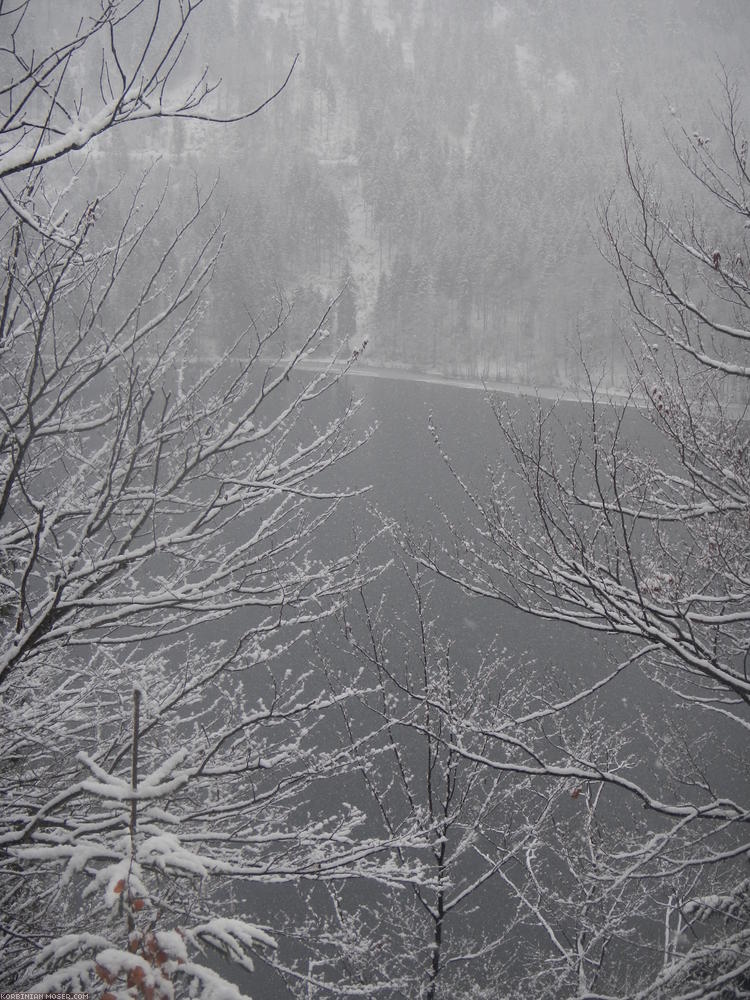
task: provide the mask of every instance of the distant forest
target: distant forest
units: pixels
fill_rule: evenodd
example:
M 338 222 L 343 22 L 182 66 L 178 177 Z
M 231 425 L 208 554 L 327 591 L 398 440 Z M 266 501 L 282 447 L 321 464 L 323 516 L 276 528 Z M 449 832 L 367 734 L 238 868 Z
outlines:
M 204 190 L 218 177 L 214 208 L 229 205 L 227 253 L 212 290 L 210 339 L 224 346 L 235 330 L 281 299 L 293 307 L 287 336 L 290 347 L 320 318 L 332 296 L 341 293 L 330 330 L 353 348 L 368 339 L 366 361 L 545 385 L 566 385 L 577 380 L 576 344 L 597 358 L 606 385 L 621 383 L 625 363 L 614 279 L 597 251 L 597 204 L 621 178 L 619 102 L 645 154 L 664 155 L 664 134 L 700 129 L 711 95 L 704 92 L 719 70 L 717 55 L 731 71 L 746 59 L 737 25 L 750 21 L 750 6 L 742 0 L 674 0 L 662 2 L 519 0 L 362 0 L 229 0 L 234 31 L 213 36 L 207 21 L 194 57 L 223 70 L 227 104 L 238 94 L 261 99 L 281 83 L 297 52 L 300 60 L 272 114 L 258 118 L 249 148 L 246 129 L 229 129 L 208 156 L 215 134 L 174 126 L 168 160 L 172 178 L 189 188 L 193 172 Z M 118 157 L 152 157 L 148 147 L 128 148 L 126 135 L 117 138 Z

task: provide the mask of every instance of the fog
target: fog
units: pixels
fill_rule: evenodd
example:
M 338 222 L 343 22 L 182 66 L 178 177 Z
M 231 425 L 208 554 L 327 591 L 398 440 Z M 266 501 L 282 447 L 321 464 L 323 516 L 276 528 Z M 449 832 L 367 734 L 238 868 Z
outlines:
M 728 0 L 0 0 L 0 976 L 0 987 L 114 1000 L 370 998 L 384 1000 L 737 1000 L 750 997 L 749 769 L 750 643 L 750 182 L 746 114 L 750 2 Z
M 88 154 L 95 184 L 106 185 L 123 176 L 119 194 L 124 203 L 140 172 L 158 159 L 155 185 L 165 177 L 182 194 L 165 205 L 177 223 L 197 181 L 204 192 L 216 184 L 210 210 L 223 218 L 228 238 L 220 269 L 210 289 L 212 326 L 205 334 L 207 350 L 226 345 L 239 324 L 274 307 L 278 295 L 295 306 L 289 346 L 338 294 L 330 332 L 354 349 L 367 340 L 363 362 L 507 383 L 568 387 L 580 380 L 579 345 L 599 364 L 607 386 L 624 384 L 627 358 L 619 335 L 626 318 L 613 274 L 601 258 L 597 205 L 622 185 L 620 111 L 647 161 L 659 162 L 658 182 L 669 192 L 673 164 L 666 163 L 667 137 L 717 132 L 708 107 L 718 99 L 717 75 L 744 66 L 750 34 L 750 9 L 742 0 L 633 2 L 401 2 L 397 0 L 290 2 L 226 2 L 197 10 L 179 70 L 186 80 L 208 68 L 208 80 L 221 83 L 211 108 L 225 116 L 257 105 L 276 91 L 295 64 L 289 83 L 263 114 L 221 130 L 173 121 L 149 128 L 127 126 Z M 57 3 L 35 13 L 34 32 L 62 38 L 65 25 Z

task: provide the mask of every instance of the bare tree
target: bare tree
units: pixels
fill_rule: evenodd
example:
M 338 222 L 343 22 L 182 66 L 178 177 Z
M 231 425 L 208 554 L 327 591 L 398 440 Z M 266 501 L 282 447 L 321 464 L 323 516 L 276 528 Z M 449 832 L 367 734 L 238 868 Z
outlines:
M 591 932 L 590 901 L 606 909 L 625 885 L 647 887 L 638 904 L 612 909 L 607 947 L 624 950 L 627 975 L 608 970 L 591 954 L 576 985 L 559 980 L 576 997 L 747 997 L 750 980 L 747 761 L 750 623 L 750 464 L 747 417 L 750 328 L 747 233 L 750 222 L 747 147 L 737 86 L 722 76 L 723 103 L 716 115 L 716 136 L 703 136 L 684 128 L 672 148 L 697 191 L 685 210 L 669 205 L 623 123 L 625 193 L 606 200 L 601 209 L 602 249 L 620 276 L 631 309 L 633 381 L 623 405 L 602 399 L 589 366 L 586 425 L 575 427 L 563 405 L 539 406 L 532 418 L 513 417 L 497 399 L 491 402 L 513 462 L 507 474 L 499 471 L 487 496 L 473 487 L 446 456 L 475 513 L 474 530 L 455 529 L 455 551 L 420 550 L 421 561 L 474 594 L 508 603 L 541 618 L 621 638 L 627 670 L 606 672 L 579 692 L 579 699 L 631 675 L 629 696 L 641 706 L 642 720 L 633 730 L 627 769 L 621 743 L 615 755 L 607 731 L 587 749 L 520 741 L 507 725 L 481 726 L 481 739 L 494 734 L 495 751 L 488 756 L 468 729 L 456 743 L 466 755 L 496 768 L 571 782 L 603 827 L 578 894 L 577 927 Z M 575 951 L 556 931 L 552 913 L 539 910 L 537 923 L 548 929 L 552 952 L 567 963 Z M 638 802 L 646 811 L 623 818 L 597 804 L 601 791 Z M 555 910 L 570 912 L 574 897 L 558 898 Z M 572 853 L 563 855 L 565 867 L 582 871 Z
M 490 648 L 477 658 L 456 650 L 439 625 L 423 571 L 404 563 L 387 577 L 387 586 L 375 597 L 364 588 L 341 617 L 344 648 L 329 656 L 319 643 L 334 697 L 352 674 L 364 670 L 365 689 L 357 701 L 338 699 L 341 742 L 358 762 L 359 792 L 357 800 L 369 816 L 372 831 L 392 842 L 421 831 L 422 879 L 409 884 L 369 891 L 365 905 L 344 887 L 319 900 L 309 936 L 322 935 L 325 943 L 312 962 L 316 973 L 300 987 L 300 995 L 380 996 L 389 998 L 494 997 L 511 976 L 513 942 L 525 922 L 517 892 L 508 888 L 510 873 L 523 866 L 522 859 L 542 849 L 557 800 L 567 792 L 533 787 L 533 781 L 488 769 L 480 758 L 470 760 L 459 748 L 461 734 L 489 711 L 508 717 L 528 698 L 530 680 Z
M 314 541 L 356 491 L 332 487 L 330 471 L 362 442 L 345 429 L 353 402 L 332 418 L 324 397 L 339 378 L 331 366 L 290 380 L 293 370 L 323 337 L 324 317 L 291 355 L 281 349 L 289 312 L 283 304 L 268 324 L 252 320 L 223 357 L 208 360 L 201 344 L 209 319 L 201 303 L 223 244 L 219 223 L 205 225 L 207 198 L 197 192 L 187 218 L 171 233 L 159 227 L 166 188 L 148 209 L 147 176 L 138 184 L 123 218 L 105 192 L 81 191 L 87 177 L 75 153 L 123 124 L 180 117 L 215 122 L 248 118 L 258 107 L 222 120 L 209 109 L 215 88 L 204 74 L 185 83 L 181 66 L 188 24 L 203 1 L 167 4 L 137 0 L 89 5 L 66 40 L 47 45 L 34 36 L 34 3 L 0 4 L 3 69 L 0 176 L 3 276 L 0 309 L 0 696 L 2 700 L 2 960 L 4 983 L 47 990 L 135 991 L 147 1000 L 180 991 L 228 995 L 238 992 L 195 956 L 208 944 L 247 971 L 255 948 L 273 948 L 272 933 L 231 908 L 237 887 L 245 883 L 296 884 L 301 880 L 410 877 L 398 858 L 382 858 L 385 841 L 362 836 L 362 813 L 344 807 L 318 809 L 321 783 L 351 764 L 318 735 L 322 719 L 338 703 L 294 656 L 300 638 L 334 612 L 363 579 L 361 552 L 325 561 Z M 99 68 L 90 89 L 92 58 Z

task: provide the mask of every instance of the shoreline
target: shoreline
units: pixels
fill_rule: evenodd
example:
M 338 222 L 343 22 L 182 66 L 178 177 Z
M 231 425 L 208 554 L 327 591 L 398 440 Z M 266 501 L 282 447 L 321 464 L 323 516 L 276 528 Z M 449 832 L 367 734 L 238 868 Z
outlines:
M 487 380 L 447 375 L 439 372 L 399 366 L 374 365 L 358 362 L 350 364 L 345 360 L 303 357 L 295 361 L 294 368 L 301 371 L 320 372 L 327 370 L 334 374 L 385 380 L 420 383 L 504 395 L 512 398 L 583 404 L 591 403 L 591 396 L 588 391 L 562 386 L 537 386 L 501 380 Z M 598 404 L 622 407 L 630 406 L 640 411 L 647 410 L 651 401 L 643 394 L 630 394 L 622 389 L 611 387 L 594 391 L 594 401 Z M 725 401 L 721 406 L 722 417 L 745 423 L 750 418 L 750 404 Z M 272 369 L 288 363 L 289 357 L 278 356 L 267 358 L 260 356 L 256 360 Z M 210 356 L 204 359 L 210 363 L 215 363 L 218 358 Z
M 588 393 L 570 388 L 547 386 L 537 386 L 514 382 L 453 376 L 440 373 L 404 367 L 394 367 L 356 363 L 348 367 L 346 362 L 324 359 L 305 358 L 297 362 L 295 367 L 306 371 L 321 371 L 328 368 L 341 373 L 361 377 L 425 383 L 450 387 L 501 394 L 519 398 L 536 398 L 557 401 L 583 403 L 590 400 Z M 595 392 L 597 401 L 615 405 L 639 401 L 622 390 L 608 389 Z

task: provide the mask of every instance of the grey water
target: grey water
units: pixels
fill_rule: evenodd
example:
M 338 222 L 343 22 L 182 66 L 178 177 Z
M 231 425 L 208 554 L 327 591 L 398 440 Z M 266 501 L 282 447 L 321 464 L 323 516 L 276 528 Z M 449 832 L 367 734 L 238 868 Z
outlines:
M 430 426 L 435 426 L 444 449 L 468 483 L 481 492 L 492 476 L 510 468 L 511 459 L 490 406 L 482 390 L 396 378 L 371 378 L 361 373 L 344 376 L 327 397 L 316 420 L 323 421 L 345 406 L 351 395 L 362 401 L 351 428 L 354 435 L 374 430 L 365 445 L 335 468 L 327 487 L 369 487 L 368 493 L 345 504 L 317 543 L 323 556 L 344 554 L 355 538 L 377 533 L 383 522 L 391 519 L 417 538 L 450 545 L 451 525 L 461 530 L 470 529 L 472 513 L 436 446 Z M 618 654 L 619 642 L 533 618 L 500 602 L 466 595 L 453 585 L 440 580 L 431 587 L 430 612 L 444 638 L 451 643 L 460 670 L 471 671 L 488 648 L 495 647 L 502 662 L 522 667 L 546 681 L 557 681 L 561 691 L 569 691 L 583 681 L 592 679 Z M 271 923 L 281 910 L 298 922 L 305 917 L 305 902 L 296 892 L 279 887 L 256 887 L 239 892 L 249 918 Z M 392 566 L 372 585 L 383 601 L 385 619 L 408 616 L 408 590 L 398 566 Z M 285 1000 L 291 996 L 275 974 L 258 963 L 255 973 L 238 983 L 245 993 L 268 1000 Z M 619 728 L 638 708 L 631 703 L 633 693 L 618 683 L 612 686 L 609 709 L 613 728 Z M 502 894 L 487 894 L 479 920 L 484 926 L 502 923 Z M 368 557 L 372 564 L 386 564 L 394 555 L 393 538 L 383 534 L 370 546 Z M 563 419 L 573 425 L 584 416 L 578 402 L 560 403 Z M 509 401 L 522 418 L 532 414 L 536 401 L 520 398 Z M 369 888 L 360 882 L 361 902 L 366 908 Z M 296 373 L 288 391 L 293 392 L 304 373 Z M 340 801 L 322 802 L 321 809 L 340 806 Z M 346 801 L 352 801 L 352 787 L 346 786 Z M 629 806 L 621 806 L 625 818 Z

